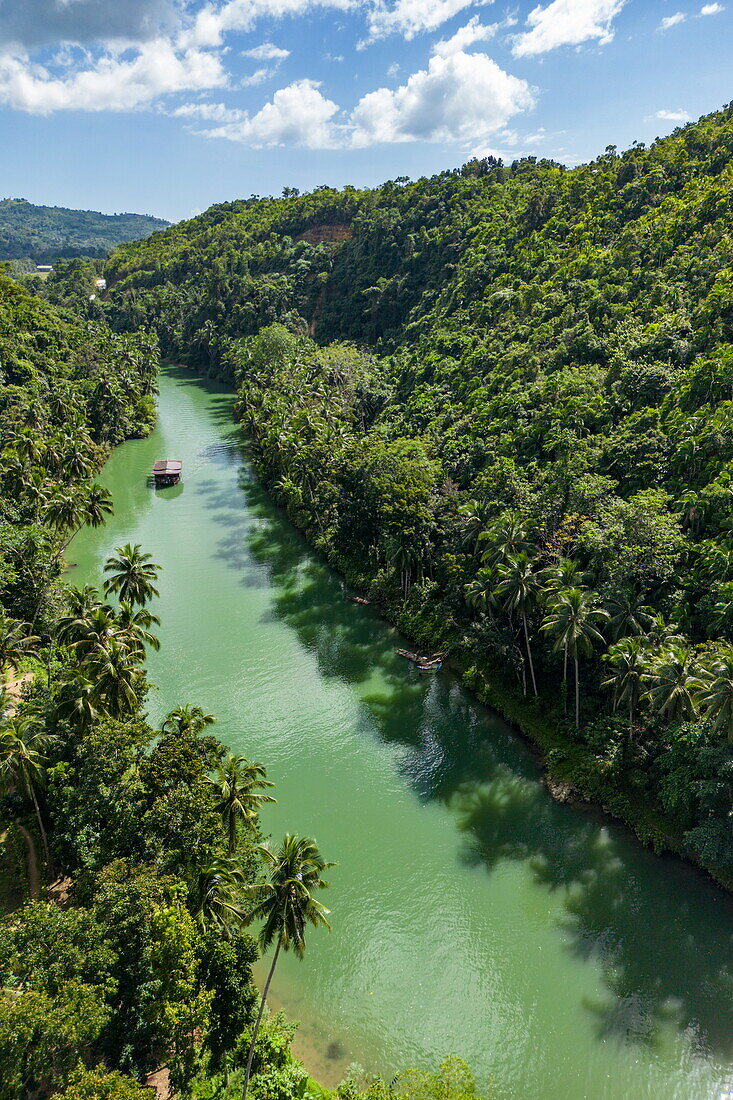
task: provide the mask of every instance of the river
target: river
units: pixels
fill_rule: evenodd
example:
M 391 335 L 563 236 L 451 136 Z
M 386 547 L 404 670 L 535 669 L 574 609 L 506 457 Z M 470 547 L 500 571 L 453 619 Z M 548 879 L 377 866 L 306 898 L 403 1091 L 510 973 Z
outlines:
M 337 860 L 325 900 L 332 909 L 333 932 L 311 932 L 304 962 L 285 956 L 277 967 L 271 1000 L 302 1023 L 295 1048 L 320 1080 L 334 1085 L 350 1062 L 390 1074 L 411 1064 L 432 1068 L 444 1054 L 457 1053 L 469 1062 L 483 1086 L 491 1075 L 506 1100 L 707 1100 L 733 1093 L 733 899 L 677 859 L 656 857 L 594 810 L 555 804 L 547 794 L 531 749 L 446 673 L 424 677 L 394 653 L 400 637 L 370 609 L 346 602 L 342 580 L 319 562 L 261 489 L 242 452 L 231 416 L 231 393 L 171 367 L 161 377 L 159 429 L 114 451 L 100 478 L 113 494 L 116 513 L 104 529 L 82 531 L 69 550 L 74 584 L 99 583 L 103 561 L 116 545 L 139 542 L 160 564 L 161 651 L 149 658 L 152 722 L 180 703 L 193 702 L 218 715 L 214 731 L 231 748 L 267 765 L 279 802 L 263 811 L 263 828 L 277 839 L 287 830 L 314 835 L 327 859 Z M 152 461 L 162 456 L 184 459 L 183 484 L 157 493 L 146 485 Z

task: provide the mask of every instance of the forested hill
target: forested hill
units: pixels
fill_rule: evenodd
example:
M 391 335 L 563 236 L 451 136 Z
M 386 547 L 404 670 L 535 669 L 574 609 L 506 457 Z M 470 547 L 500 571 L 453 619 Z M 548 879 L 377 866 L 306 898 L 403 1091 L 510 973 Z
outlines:
M 124 214 L 106 215 L 98 212 L 34 205 L 23 199 L 9 199 L 0 200 L 0 261 L 15 260 L 32 260 L 38 263 L 51 263 L 58 258 L 83 257 L 102 257 L 115 245 L 145 237 L 168 226 L 168 222 L 148 215 Z
M 728 881 L 733 875 L 733 754 L 733 280 L 733 109 L 729 106 L 647 147 L 607 152 L 577 169 L 527 158 L 508 166 L 485 159 L 416 183 L 397 179 L 371 191 L 317 189 L 314 193 L 232 202 L 114 253 L 107 264 L 110 320 L 117 328 L 155 327 L 164 353 L 237 380 L 240 414 L 266 482 L 314 544 L 431 652 L 445 644 L 476 686 L 549 748 L 554 770 L 664 844 L 671 838 Z

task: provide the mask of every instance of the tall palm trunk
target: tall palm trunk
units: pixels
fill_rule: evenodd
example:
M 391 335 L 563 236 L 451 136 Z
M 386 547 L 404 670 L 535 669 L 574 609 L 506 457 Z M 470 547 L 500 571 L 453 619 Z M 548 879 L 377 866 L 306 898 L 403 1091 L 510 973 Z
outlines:
M 39 805 L 37 799 L 33 785 L 29 784 L 32 799 L 38 822 L 42 840 L 46 864 L 49 875 L 52 875 L 52 870 L 50 853 L 47 836 L 43 823 Z
M 242 1100 L 246 1100 L 251 1072 L 251 1070 L 255 1047 L 258 1036 L 266 1000 L 282 943 L 282 936 L 278 940 L 269 973 L 262 993 L 259 1010 L 248 1053 L 242 1096 Z
M 564 645 L 563 668 L 563 702 L 564 714 L 567 714 L 567 676 L 568 654 L 568 642 L 566 637 Z
M 538 694 L 534 670 L 529 638 L 528 629 L 526 617 L 526 613 L 522 612 L 522 617 L 525 639 L 526 648 L 530 670 L 534 694 L 536 697 Z
M 575 677 L 575 710 L 576 728 L 579 728 L 579 700 L 580 696 L 579 687 L 579 665 L 577 653 L 574 655 Z
M 31 622 L 31 630 L 34 626 L 43 602 L 53 578 L 47 577 L 42 587 L 40 595 L 36 604 Z M 71 533 L 68 537 L 61 545 L 52 559 L 51 564 L 56 565 L 74 537 L 84 524 L 81 524 L 73 529 Z

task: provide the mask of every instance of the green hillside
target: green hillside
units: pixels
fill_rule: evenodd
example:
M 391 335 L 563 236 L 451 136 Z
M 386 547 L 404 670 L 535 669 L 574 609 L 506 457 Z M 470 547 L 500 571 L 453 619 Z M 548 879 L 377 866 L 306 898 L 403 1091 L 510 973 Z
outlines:
M 39 263 L 51 263 L 59 258 L 104 256 L 113 246 L 147 236 L 166 227 L 170 223 L 147 215 L 127 214 L 107 215 L 92 211 L 73 210 L 60 207 L 38 206 L 21 199 L 5 199 L 0 202 L 0 261 L 29 259 Z
M 730 810 L 733 800 L 733 344 L 733 109 L 729 106 L 646 147 L 607 151 L 593 162 L 573 169 L 531 158 L 507 166 L 484 159 L 418 182 L 392 181 L 372 191 L 320 189 L 309 195 L 234 201 L 114 253 L 107 264 L 111 322 L 119 328 L 155 327 L 164 353 L 237 381 L 240 413 L 267 484 L 316 547 L 431 651 L 446 645 L 474 685 L 550 749 L 553 770 L 628 819 L 647 837 L 682 847 L 725 879 L 733 870 Z

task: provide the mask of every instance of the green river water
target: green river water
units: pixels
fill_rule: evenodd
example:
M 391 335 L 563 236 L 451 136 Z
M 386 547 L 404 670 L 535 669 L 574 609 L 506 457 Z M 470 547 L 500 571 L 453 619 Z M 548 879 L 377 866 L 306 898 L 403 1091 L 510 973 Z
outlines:
M 152 722 L 180 703 L 193 702 L 218 715 L 215 731 L 228 746 L 266 764 L 280 802 L 263 811 L 263 827 L 276 838 L 287 830 L 315 835 L 326 857 L 339 861 L 326 899 L 333 912 L 333 931 L 312 933 L 304 962 L 284 956 L 275 975 L 271 1002 L 302 1022 L 296 1048 L 314 1075 L 333 1085 L 351 1060 L 387 1074 L 416 1063 L 430 1069 L 447 1052 L 466 1057 L 483 1085 L 491 1074 L 506 1100 L 716 1099 L 733 1093 L 733 900 L 690 867 L 652 854 L 594 810 L 554 804 L 540 781 L 540 770 L 528 746 L 446 674 L 424 677 L 394 653 L 401 640 L 372 610 L 346 602 L 342 581 L 318 561 L 264 494 L 241 451 L 228 391 L 171 368 L 161 378 L 160 425 L 152 437 L 117 448 L 100 478 L 113 493 L 116 513 L 104 529 L 83 531 L 72 545 L 70 581 L 99 583 L 103 559 L 121 542 L 138 542 L 166 567 L 160 578 L 161 651 L 150 658 Z M 147 473 L 158 456 L 184 459 L 183 484 L 157 493 L 147 486 Z

